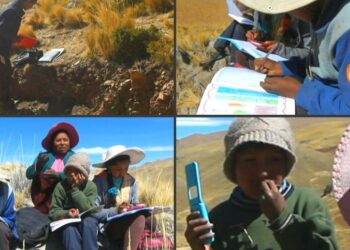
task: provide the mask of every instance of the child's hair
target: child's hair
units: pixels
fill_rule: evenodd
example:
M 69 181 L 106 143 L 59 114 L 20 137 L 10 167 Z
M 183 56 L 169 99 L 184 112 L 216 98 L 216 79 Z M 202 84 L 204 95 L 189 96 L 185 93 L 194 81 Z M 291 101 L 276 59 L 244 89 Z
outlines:
M 238 148 L 243 145 L 251 142 L 271 145 L 282 149 L 286 154 L 286 175 L 288 175 L 296 161 L 296 156 L 295 156 L 293 135 L 289 124 L 285 118 L 261 118 L 255 117 L 253 118 L 241 118 L 234 121 L 231 125 L 225 137 L 225 152 L 226 156 L 224 164 L 224 172 L 227 178 L 234 183 L 236 182 L 233 160 Z

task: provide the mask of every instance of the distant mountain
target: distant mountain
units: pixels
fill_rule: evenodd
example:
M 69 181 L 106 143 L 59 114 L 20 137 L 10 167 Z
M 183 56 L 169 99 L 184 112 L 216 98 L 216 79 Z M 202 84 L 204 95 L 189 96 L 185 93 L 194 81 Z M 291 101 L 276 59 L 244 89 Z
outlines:
M 131 167 L 129 171 L 132 175 L 139 176 L 141 177 L 146 175 L 149 176 L 155 176 L 161 174 L 163 179 L 167 179 L 169 178 L 174 179 L 174 162 L 173 158 L 167 158 L 169 159 L 160 160 L 152 162 L 146 163 L 139 167 Z
M 222 167 L 224 159 L 224 146 L 223 139 L 226 131 L 209 134 L 195 134 L 177 141 L 177 155 L 176 197 L 177 225 L 177 247 L 185 246 L 186 242 L 183 236 L 185 228 L 185 219 L 189 211 L 188 204 L 184 171 L 185 164 L 195 160 L 200 164 L 202 184 L 202 188 L 204 193 L 204 197 L 209 209 L 213 208 L 217 204 L 227 199 L 235 185 L 228 181 L 225 177 L 222 171 Z M 288 179 L 294 184 L 298 186 L 310 186 L 316 189 L 321 195 L 327 184 L 331 182 L 331 169 L 333 161 L 334 150 L 344 130 L 350 123 L 350 118 L 289 118 L 296 140 L 297 152 L 298 161 Z M 325 200 L 331 211 L 332 216 L 336 223 L 338 235 L 342 245 L 350 244 L 350 240 L 346 239 L 345 235 L 350 233 L 350 229 L 346 226 L 339 212 L 334 199 L 327 197 Z

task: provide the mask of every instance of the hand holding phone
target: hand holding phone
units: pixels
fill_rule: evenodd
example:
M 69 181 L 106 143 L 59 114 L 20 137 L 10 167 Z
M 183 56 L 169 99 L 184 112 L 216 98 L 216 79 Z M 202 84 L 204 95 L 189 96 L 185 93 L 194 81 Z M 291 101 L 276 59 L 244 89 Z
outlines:
M 205 219 L 209 222 L 208 214 L 207 211 L 206 206 L 203 200 L 201 190 L 201 186 L 199 172 L 199 167 L 197 163 L 198 162 L 193 162 L 187 165 L 186 166 L 186 173 L 187 187 L 189 203 L 191 211 L 198 211 L 200 216 L 200 218 L 204 218 Z M 214 241 L 214 237 L 209 237 L 211 238 L 206 239 L 204 243 L 206 244 L 210 244 Z M 209 229 L 204 233 L 211 233 L 213 232 Z

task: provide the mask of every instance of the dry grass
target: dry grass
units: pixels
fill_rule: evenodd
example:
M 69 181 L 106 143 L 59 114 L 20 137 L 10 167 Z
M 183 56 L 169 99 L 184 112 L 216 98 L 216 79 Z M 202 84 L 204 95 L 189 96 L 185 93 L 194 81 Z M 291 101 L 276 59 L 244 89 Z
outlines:
M 75 8 L 71 9 L 67 9 L 64 17 L 63 24 L 65 27 L 69 27 L 74 28 L 79 27 L 84 24 L 85 17 L 84 15 L 84 11 L 80 8 Z
M 226 1 L 206 0 L 193 0 L 191 1 L 179 0 L 176 2 L 177 38 L 177 46 L 178 46 L 188 51 L 194 52 L 196 54 L 202 53 L 207 45 L 209 40 L 215 40 L 228 25 L 232 20 L 227 14 Z
M 149 166 L 133 174 L 138 181 L 139 201 L 149 206 L 160 206 L 173 208 L 174 202 L 174 184 L 172 174 L 173 172 L 171 167 L 167 168 L 160 168 L 157 166 Z M 172 209 L 170 213 L 160 213 L 155 215 L 157 223 L 157 229 L 163 233 L 164 237 L 169 236 L 173 241 L 174 237 L 174 218 L 173 209 Z M 154 168 L 151 170 L 147 170 L 147 168 Z M 163 250 L 168 248 L 162 248 Z
M 21 164 L 15 163 L 7 163 L 0 166 L 0 170 L 8 176 L 10 181 L 9 181 L 11 186 L 13 189 L 15 196 L 15 208 L 18 209 L 28 205 L 30 198 L 30 194 L 29 190 L 31 182 L 31 181 L 27 179 L 25 174 L 26 170 L 25 166 Z
M 77 2 L 73 4 L 68 0 L 39 0 L 39 5 L 27 14 L 24 22 L 27 27 L 31 26 L 32 31 L 49 25 L 58 28 L 66 27 L 69 28 L 75 28 L 89 25 L 86 30 L 85 39 L 89 49 L 87 54 L 91 56 L 103 56 L 104 58 L 111 59 L 116 47 L 113 35 L 118 29 L 129 27 L 134 27 L 135 18 L 142 16 L 148 15 L 153 12 L 161 12 L 172 11 L 174 2 L 171 0 L 142 0 L 138 1 L 134 0 L 89 0 Z M 164 24 L 168 29 L 174 24 L 168 20 L 164 20 Z
M 173 8 L 174 2 L 175 1 L 169 0 L 144 0 L 145 4 L 150 12 L 162 13 L 167 12 Z
M 36 38 L 33 27 L 31 25 L 25 24 L 21 24 L 20 28 L 18 32 L 18 35 L 27 36 L 29 37 Z
M 51 25 L 57 27 L 57 28 L 64 27 L 74 28 L 79 27 L 84 24 L 84 12 L 81 8 L 77 7 L 71 8 L 67 8 L 68 0 L 39 0 L 40 5 L 35 7 L 25 18 L 24 23 L 33 27 L 33 29 L 39 29 L 47 25 Z

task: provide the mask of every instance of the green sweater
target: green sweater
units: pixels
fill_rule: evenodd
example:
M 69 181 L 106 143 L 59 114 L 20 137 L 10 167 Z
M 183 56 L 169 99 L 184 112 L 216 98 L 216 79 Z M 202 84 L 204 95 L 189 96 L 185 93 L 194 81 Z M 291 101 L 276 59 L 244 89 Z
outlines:
M 54 221 L 59 219 L 68 218 L 68 210 L 72 208 L 78 208 L 80 213 L 85 211 L 95 206 L 95 204 L 97 197 L 97 190 L 96 186 L 93 182 L 88 180 L 82 184 L 78 187 L 70 188 L 67 180 L 63 180 L 57 184 L 54 190 L 50 209 L 49 214 L 50 219 Z
M 278 218 L 273 221 L 269 221 L 267 217 L 261 213 L 260 209 L 257 203 L 244 197 L 239 188 L 236 188 L 229 199 L 215 207 L 210 213 L 210 221 L 214 224 L 215 240 L 212 245 L 212 249 L 235 249 L 276 250 L 280 249 L 287 250 L 329 250 L 338 249 L 333 226 L 330 216 L 326 207 L 319 195 L 313 190 L 306 188 L 294 188 L 291 184 L 289 190 L 283 194 L 286 200 L 286 207 Z

